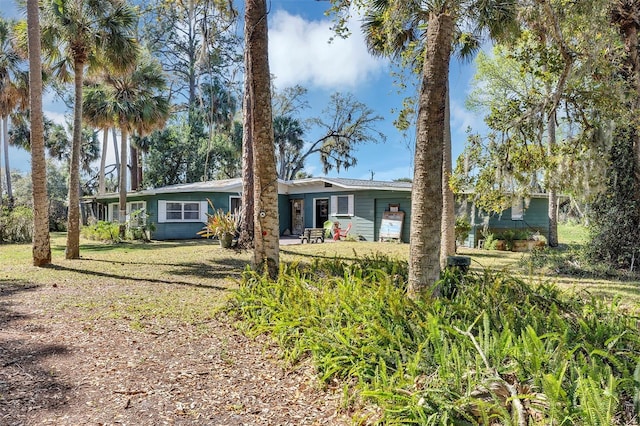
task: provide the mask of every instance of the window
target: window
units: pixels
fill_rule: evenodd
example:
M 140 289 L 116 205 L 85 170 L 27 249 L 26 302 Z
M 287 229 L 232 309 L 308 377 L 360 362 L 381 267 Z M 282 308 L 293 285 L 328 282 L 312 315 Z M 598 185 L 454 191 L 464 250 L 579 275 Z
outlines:
M 332 215 L 337 216 L 354 216 L 354 195 L 350 194 L 351 195 L 339 195 L 331 197 L 331 211 Z
M 230 196 L 230 200 L 229 204 L 230 208 L 229 211 L 234 215 L 240 212 L 241 206 L 241 201 L 242 201 L 241 197 L 235 196 Z
M 174 201 L 158 200 L 158 223 L 171 222 L 206 222 L 207 205 L 207 201 Z
M 126 205 L 126 214 L 125 221 L 130 220 L 130 216 L 132 212 L 137 214 L 136 218 L 139 224 L 143 226 L 146 219 L 146 201 L 137 201 L 135 202 L 128 202 Z M 119 203 L 111 203 L 108 207 L 108 217 L 111 222 L 119 222 Z
M 524 215 L 523 202 L 522 198 L 517 198 L 513 200 L 511 208 L 511 219 L 515 221 L 516 220 L 522 220 L 524 219 Z

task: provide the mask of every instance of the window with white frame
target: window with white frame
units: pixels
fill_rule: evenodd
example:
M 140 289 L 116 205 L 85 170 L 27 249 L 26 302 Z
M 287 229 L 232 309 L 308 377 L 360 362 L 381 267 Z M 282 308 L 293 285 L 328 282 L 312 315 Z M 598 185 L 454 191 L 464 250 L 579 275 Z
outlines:
M 339 195 L 331 196 L 331 214 L 334 216 L 354 216 L 354 197 L 353 193 L 348 195 Z
M 129 221 L 131 217 L 131 213 L 134 213 L 139 224 L 143 226 L 146 219 L 146 201 L 137 201 L 135 202 L 126 202 L 126 214 L 125 221 Z M 108 217 L 111 222 L 119 222 L 119 203 L 111 203 L 108 207 Z
M 516 220 L 523 220 L 524 218 L 523 198 L 517 198 L 513 200 L 511 208 L 511 219 L 515 221 Z
M 207 205 L 207 201 L 176 201 L 158 200 L 158 223 L 171 222 L 206 222 Z

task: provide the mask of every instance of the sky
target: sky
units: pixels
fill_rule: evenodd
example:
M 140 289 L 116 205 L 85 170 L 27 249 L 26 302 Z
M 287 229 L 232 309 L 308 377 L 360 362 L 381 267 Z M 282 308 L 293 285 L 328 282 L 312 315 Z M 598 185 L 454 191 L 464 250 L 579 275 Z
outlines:
M 404 135 L 392 126 L 397 110 L 401 107 L 404 94 L 399 94 L 391 75 L 392 67 L 388 60 L 371 56 L 367 51 L 357 18 L 352 20 L 350 27 L 352 34 L 348 39 L 335 38 L 332 42 L 331 20 L 324 15 L 329 2 L 314 0 L 269 0 L 269 47 L 270 71 L 275 77 L 275 84 L 279 89 L 299 84 L 307 89 L 310 108 L 305 111 L 306 116 L 318 116 L 327 105 L 330 97 L 334 92 L 352 93 L 357 100 L 365 104 L 384 119 L 377 124 L 377 130 L 386 135 L 386 141 L 358 146 L 355 155 L 358 160 L 357 165 L 346 170 L 333 170 L 324 176 L 318 155 L 307 159 L 305 170 L 316 177 L 323 176 L 362 179 L 388 180 L 413 177 L 412 148 L 415 138 L 415 130 L 411 129 Z M 452 149 L 454 161 L 464 148 L 467 126 L 477 130 L 484 127 L 482 117 L 467 110 L 464 104 L 475 69 L 471 61 L 463 62 L 452 56 L 450 77 Z M 64 123 L 66 115 L 73 113 L 60 107 L 51 94 L 45 94 L 44 105 L 44 114 L 56 122 Z M 10 168 L 30 172 L 30 158 L 28 153 L 13 147 L 10 154 Z M 18 17 L 13 0 L 0 0 L 0 12 L 6 17 Z M 114 154 L 108 151 L 108 163 L 113 162 Z M 312 133 L 308 133 L 306 140 L 314 140 Z

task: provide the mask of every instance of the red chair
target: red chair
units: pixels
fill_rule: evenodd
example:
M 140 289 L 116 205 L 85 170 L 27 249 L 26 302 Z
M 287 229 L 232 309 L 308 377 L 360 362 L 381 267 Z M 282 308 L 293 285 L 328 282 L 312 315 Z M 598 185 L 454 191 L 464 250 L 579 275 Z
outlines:
M 338 226 L 334 227 L 334 233 L 333 237 L 335 241 L 337 241 L 343 238 L 346 238 L 353 224 L 349 223 L 346 229 L 340 229 Z

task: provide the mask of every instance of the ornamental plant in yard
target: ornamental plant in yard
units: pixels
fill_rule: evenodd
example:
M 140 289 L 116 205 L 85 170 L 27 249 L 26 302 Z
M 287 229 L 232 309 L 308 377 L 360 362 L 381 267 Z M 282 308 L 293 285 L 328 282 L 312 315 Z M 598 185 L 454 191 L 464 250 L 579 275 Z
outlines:
M 209 204 L 214 211 L 213 215 L 207 213 L 207 222 L 201 231 L 196 234 L 206 238 L 215 237 L 220 238 L 225 234 L 235 234 L 238 228 L 238 215 L 235 215 L 230 212 L 225 212 L 221 209 L 215 209 L 211 201 L 208 200 Z
M 281 345 L 285 359 L 294 363 L 310 356 L 317 369 L 321 380 L 327 383 L 343 383 L 345 400 L 357 421 L 382 424 L 461 425 L 600 425 L 633 424 L 640 400 L 640 336 L 637 326 L 638 317 L 614 303 L 606 304 L 594 298 L 570 296 L 553 285 L 528 283 L 505 273 L 486 270 L 461 277 L 457 274 L 445 274 L 441 285 L 450 289 L 446 298 L 412 300 L 406 296 L 406 262 L 377 255 L 352 263 L 337 259 L 316 260 L 312 265 L 293 265 L 283 268 L 276 282 L 253 272 L 246 272 L 230 307 L 253 334 L 268 333 Z

